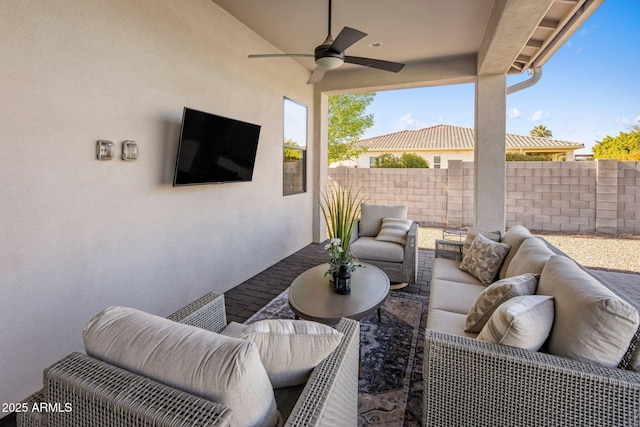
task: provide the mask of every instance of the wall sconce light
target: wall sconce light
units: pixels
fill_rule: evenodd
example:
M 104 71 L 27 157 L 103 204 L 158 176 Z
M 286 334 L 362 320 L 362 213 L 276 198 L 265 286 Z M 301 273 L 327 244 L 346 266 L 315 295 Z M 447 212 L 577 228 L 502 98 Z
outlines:
M 127 140 L 122 143 L 122 160 L 129 161 L 136 160 L 138 157 L 138 147 L 136 142 L 131 140 Z
M 113 142 L 105 140 L 98 140 L 96 147 L 96 155 L 98 160 L 113 160 L 114 149 Z

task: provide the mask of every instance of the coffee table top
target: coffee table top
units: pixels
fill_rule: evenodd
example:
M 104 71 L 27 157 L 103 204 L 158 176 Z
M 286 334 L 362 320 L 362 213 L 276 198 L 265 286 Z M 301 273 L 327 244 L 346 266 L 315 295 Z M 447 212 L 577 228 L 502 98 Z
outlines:
M 329 324 L 337 323 L 343 317 L 358 320 L 376 311 L 384 302 L 388 295 L 390 287 L 390 280 L 383 271 L 373 265 L 362 263 L 365 268 L 358 268 L 351 275 L 351 293 L 347 295 L 339 295 L 333 288 L 333 284 L 325 273 L 329 268 L 328 264 L 319 265 L 304 272 L 293 281 L 289 289 L 288 297 L 290 306 L 293 312 L 301 318 Z

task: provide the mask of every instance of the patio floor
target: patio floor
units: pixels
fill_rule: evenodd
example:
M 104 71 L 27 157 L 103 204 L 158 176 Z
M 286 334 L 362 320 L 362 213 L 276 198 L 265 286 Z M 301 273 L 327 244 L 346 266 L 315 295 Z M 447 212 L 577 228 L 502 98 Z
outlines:
M 295 253 L 225 293 L 226 308 L 228 321 L 243 322 L 274 298 L 289 287 L 290 283 L 300 274 L 310 268 L 327 261 L 329 257 L 324 249 L 324 244 L 312 243 Z M 640 308 L 640 274 L 631 274 L 593 270 L 594 274 L 607 281 L 616 291 Z M 405 287 L 400 291 L 428 296 L 434 255 L 434 250 L 419 249 L 418 280 L 416 284 Z

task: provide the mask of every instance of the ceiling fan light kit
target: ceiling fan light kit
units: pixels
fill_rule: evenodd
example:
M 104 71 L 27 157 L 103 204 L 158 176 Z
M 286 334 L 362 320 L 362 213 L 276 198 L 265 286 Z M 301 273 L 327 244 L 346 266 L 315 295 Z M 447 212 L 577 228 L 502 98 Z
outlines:
M 307 83 L 318 83 L 323 78 L 325 71 L 336 69 L 343 65 L 345 62 L 396 73 L 402 69 L 405 64 L 368 58 L 345 56 L 345 50 L 366 36 L 367 34 L 358 30 L 348 27 L 344 27 L 334 41 L 331 35 L 331 13 L 332 5 L 331 0 L 329 0 L 328 27 L 328 34 L 323 44 L 316 47 L 313 55 L 307 54 L 275 54 L 249 55 L 249 58 L 284 57 L 314 57 L 317 67 L 312 73 Z M 377 47 L 382 44 L 378 42 L 371 44 Z

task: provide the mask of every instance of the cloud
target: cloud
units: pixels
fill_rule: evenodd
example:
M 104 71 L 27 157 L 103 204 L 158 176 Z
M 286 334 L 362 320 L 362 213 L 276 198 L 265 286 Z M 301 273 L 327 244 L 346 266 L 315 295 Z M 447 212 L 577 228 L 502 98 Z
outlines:
M 541 110 L 537 110 L 528 116 L 528 120 L 536 122 L 542 120 L 543 118 L 546 119 L 550 118 L 551 114 L 548 112 L 542 112 Z
M 616 117 L 615 121 L 616 121 L 617 124 L 625 125 L 629 125 L 630 124 L 630 120 L 625 117 Z M 637 121 L 637 118 L 636 119 Z
M 427 126 L 426 124 L 418 120 L 411 115 L 411 112 L 401 117 L 398 121 L 396 127 L 399 130 L 408 130 L 419 129 Z
M 520 111 L 516 108 L 512 108 L 508 110 L 508 117 L 510 118 L 517 119 L 521 117 L 522 115 L 521 111 Z
M 640 123 L 640 115 L 636 117 L 635 121 L 636 123 Z

